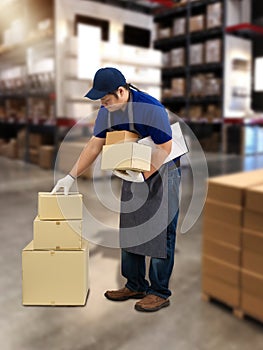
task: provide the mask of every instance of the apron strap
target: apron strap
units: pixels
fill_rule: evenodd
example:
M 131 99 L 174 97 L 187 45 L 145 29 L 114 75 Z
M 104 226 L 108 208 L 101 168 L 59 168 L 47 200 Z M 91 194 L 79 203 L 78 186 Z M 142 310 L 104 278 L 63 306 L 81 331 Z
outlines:
M 140 140 L 142 137 L 142 135 L 135 129 L 134 122 L 133 104 L 132 92 L 130 92 L 130 97 L 128 103 L 128 111 L 129 127 L 129 131 L 136 133 L 139 137 Z M 113 122 L 112 117 L 113 117 L 111 112 L 108 111 L 108 130 L 110 131 L 114 131 L 113 126 L 112 128 Z

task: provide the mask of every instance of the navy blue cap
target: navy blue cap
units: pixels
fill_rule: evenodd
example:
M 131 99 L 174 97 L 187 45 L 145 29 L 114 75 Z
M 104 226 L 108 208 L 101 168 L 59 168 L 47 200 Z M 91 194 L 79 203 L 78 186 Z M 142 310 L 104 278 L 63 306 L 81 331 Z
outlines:
M 97 71 L 94 77 L 93 83 L 93 87 L 92 88 L 85 96 L 92 100 L 97 100 L 102 98 L 106 95 L 118 89 L 118 87 L 123 86 L 126 84 L 126 80 L 122 73 L 118 70 L 118 69 L 110 67 L 106 67 L 108 68 L 102 68 Z

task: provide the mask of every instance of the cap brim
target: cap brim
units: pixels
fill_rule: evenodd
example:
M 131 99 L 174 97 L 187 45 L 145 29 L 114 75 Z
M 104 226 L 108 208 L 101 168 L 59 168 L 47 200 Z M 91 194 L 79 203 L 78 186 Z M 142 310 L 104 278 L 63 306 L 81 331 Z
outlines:
M 102 98 L 109 93 L 107 92 L 105 92 L 97 90 L 93 88 L 83 97 L 86 97 L 92 100 L 97 100 Z

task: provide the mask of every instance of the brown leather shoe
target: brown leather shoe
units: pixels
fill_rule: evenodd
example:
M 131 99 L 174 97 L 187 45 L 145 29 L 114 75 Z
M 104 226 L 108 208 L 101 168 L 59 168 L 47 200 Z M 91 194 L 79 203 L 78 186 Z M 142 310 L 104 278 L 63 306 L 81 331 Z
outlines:
M 145 297 L 146 293 L 144 292 L 136 292 L 132 291 L 126 287 L 125 287 L 118 290 L 106 291 L 104 295 L 107 299 L 114 301 L 124 301 L 130 299 L 140 299 L 144 297 Z
M 169 306 L 170 302 L 169 299 L 165 299 L 158 296 L 152 294 L 148 294 L 141 300 L 135 304 L 135 309 L 138 311 L 148 312 L 152 312 L 160 310 L 161 308 Z

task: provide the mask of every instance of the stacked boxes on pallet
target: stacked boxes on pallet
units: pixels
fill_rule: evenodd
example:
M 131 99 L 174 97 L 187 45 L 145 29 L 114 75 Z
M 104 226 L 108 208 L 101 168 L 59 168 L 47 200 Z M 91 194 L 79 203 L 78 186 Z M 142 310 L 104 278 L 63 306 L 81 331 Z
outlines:
M 211 178 L 208 184 L 208 195 L 205 207 L 204 214 L 203 245 L 203 258 L 202 287 L 204 294 L 217 299 L 236 309 L 240 309 L 241 285 L 241 265 L 242 243 L 242 235 L 246 189 L 258 184 L 263 183 L 263 170 L 254 170 L 256 171 L 245 172 L 229 175 Z
M 53 195 L 41 191 L 38 195 L 38 215 L 34 221 L 34 239 L 23 249 L 22 256 L 23 300 L 23 305 L 85 305 L 89 287 L 88 272 L 88 243 L 82 238 L 82 195 L 77 193 L 72 193 L 68 195 L 60 194 Z
M 247 314 L 263 321 L 263 209 L 262 205 L 263 201 L 263 185 L 259 185 L 251 188 L 246 191 L 246 196 L 244 216 L 244 224 L 242 240 L 243 250 L 242 248 L 241 275 L 241 308 Z

